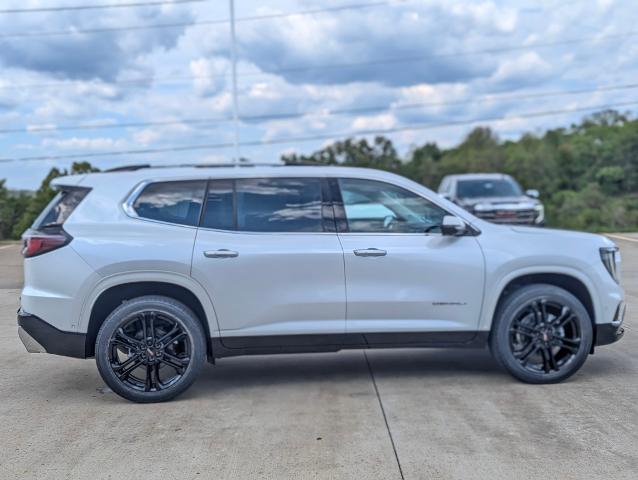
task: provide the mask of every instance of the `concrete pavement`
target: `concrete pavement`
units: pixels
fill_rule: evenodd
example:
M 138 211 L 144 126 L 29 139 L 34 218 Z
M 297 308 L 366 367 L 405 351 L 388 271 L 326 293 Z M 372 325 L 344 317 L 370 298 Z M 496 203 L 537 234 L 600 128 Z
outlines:
M 625 338 L 616 345 L 599 348 L 579 373 L 566 383 L 546 387 L 521 384 L 497 368 L 487 352 L 466 350 L 418 350 L 348 351 L 330 354 L 232 358 L 207 367 L 195 385 L 175 402 L 155 405 L 137 405 L 124 401 L 105 388 L 92 361 L 26 353 L 16 334 L 15 317 L 21 280 L 16 273 L 18 246 L 0 250 L 0 391 L 0 479 L 133 478 L 419 479 L 604 478 L 638 479 L 638 244 L 615 239 L 623 250 L 625 283 L 630 307 Z

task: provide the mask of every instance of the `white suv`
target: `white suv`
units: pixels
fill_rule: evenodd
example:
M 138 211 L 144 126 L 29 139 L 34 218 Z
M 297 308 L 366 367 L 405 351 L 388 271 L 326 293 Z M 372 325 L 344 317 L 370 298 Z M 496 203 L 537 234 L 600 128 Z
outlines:
M 214 168 L 148 168 L 64 177 L 54 181 L 60 192 L 24 236 L 25 281 L 18 318 L 20 337 L 28 350 L 83 358 L 94 357 L 104 381 L 119 395 L 139 403 L 173 399 L 192 383 L 205 361 L 234 355 L 335 351 L 347 348 L 445 347 L 489 347 L 497 361 L 514 376 L 529 383 L 559 382 L 577 371 L 596 345 L 610 344 L 621 337 L 625 306 L 619 280 L 620 255 L 612 242 L 602 236 L 573 232 L 493 225 L 479 219 L 417 183 L 386 172 L 338 167 L 255 166 Z

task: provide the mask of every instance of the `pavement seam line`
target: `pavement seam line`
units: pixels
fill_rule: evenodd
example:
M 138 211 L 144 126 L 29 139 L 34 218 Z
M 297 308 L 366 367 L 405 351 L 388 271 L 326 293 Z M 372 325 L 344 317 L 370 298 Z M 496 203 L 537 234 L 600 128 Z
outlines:
M 395 443 L 390 429 L 386 413 L 380 396 L 379 391 L 370 361 L 365 350 L 363 350 L 364 357 L 368 368 L 373 385 L 380 408 L 386 428 L 388 433 L 392 448 L 397 464 L 401 480 L 405 480 Z
M 611 238 L 627 241 L 631 242 L 638 243 L 638 239 L 634 238 L 627 237 L 622 235 L 612 234 L 605 235 Z

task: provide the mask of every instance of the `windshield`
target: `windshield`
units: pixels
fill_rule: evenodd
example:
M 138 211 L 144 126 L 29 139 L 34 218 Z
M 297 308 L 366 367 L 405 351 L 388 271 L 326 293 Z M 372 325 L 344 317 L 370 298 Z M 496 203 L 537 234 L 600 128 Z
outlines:
M 462 198 L 495 197 L 506 197 L 521 196 L 522 192 L 520 186 L 512 179 L 498 179 L 490 180 L 486 179 L 478 180 L 462 180 L 458 181 L 457 190 L 457 197 Z

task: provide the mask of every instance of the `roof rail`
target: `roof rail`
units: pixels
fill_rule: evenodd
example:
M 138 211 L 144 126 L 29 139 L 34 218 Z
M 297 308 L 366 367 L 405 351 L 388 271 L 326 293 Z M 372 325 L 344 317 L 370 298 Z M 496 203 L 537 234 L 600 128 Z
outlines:
M 120 172 L 135 171 L 143 169 L 164 168 L 244 168 L 270 166 L 270 167 L 285 166 L 287 165 L 283 162 L 273 163 L 251 163 L 244 161 L 240 163 L 200 163 L 178 164 L 157 165 L 145 164 L 140 164 L 126 165 L 101 171 L 105 173 Z
M 112 169 L 103 170 L 104 173 L 118 172 L 133 171 L 134 171 L 147 168 L 151 168 L 153 167 L 149 164 L 139 164 L 135 165 L 131 165 L 111 168 Z

